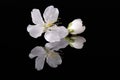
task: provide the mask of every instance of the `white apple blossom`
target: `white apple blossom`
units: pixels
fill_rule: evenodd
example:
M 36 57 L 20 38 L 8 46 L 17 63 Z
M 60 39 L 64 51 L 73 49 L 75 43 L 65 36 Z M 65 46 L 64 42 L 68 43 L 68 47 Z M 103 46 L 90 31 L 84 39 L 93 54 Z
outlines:
M 85 28 L 85 26 L 83 26 L 82 21 L 81 19 L 77 19 L 73 20 L 70 24 L 69 22 L 68 29 L 69 33 L 72 34 L 79 34 L 83 32 L 84 32 Z
M 53 51 L 55 50 L 50 50 L 50 49 L 45 47 L 45 48 L 38 46 L 32 49 L 30 54 L 29 55 L 29 56 L 31 59 L 35 57 L 36 57 L 35 64 L 35 68 L 38 70 L 42 70 L 44 66 L 45 61 L 46 59 L 46 61 L 50 67 L 54 68 L 58 67 L 58 64 L 59 66 L 62 62 L 62 60 L 58 52 Z
M 68 34 L 68 30 L 63 26 L 58 26 L 54 24 L 57 20 L 58 18 L 59 12 L 57 8 L 54 8 L 54 6 L 48 6 L 45 10 L 43 14 L 43 18 L 42 17 L 40 11 L 37 9 L 33 9 L 31 13 L 32 20 L 35 25 L 28 25 L 27 30 L 29 32 L 30 36 L 34 37 L 32 38 L 37 38 L 41 36 L 43 32 L 44 33 L 45 31 L 45 35 L 44 36 L 47 41 L 51 42 L 60 41 L 60 39 L 61 39 L 67 36 Z M 43 19 L 44 18 L 44 21 Z

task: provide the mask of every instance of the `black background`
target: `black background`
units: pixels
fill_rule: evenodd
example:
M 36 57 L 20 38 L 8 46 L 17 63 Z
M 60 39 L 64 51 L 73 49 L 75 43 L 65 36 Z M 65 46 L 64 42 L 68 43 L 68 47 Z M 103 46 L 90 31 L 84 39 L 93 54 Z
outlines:
M 118 32 L 119 32 L 119 20 L 120 16 L 118 15 L 120 14 L 119 10 L 120 10 L 117 4 L 112 5 L 112 3 L 103 2 L 99 3 L 100 2 L 95 3 L 83 2 L 76 1 L 58 0 L 39 0 L 37 1 L 30 1 L 26 2 L 22 1 L 7 1 L 1 2 L 0 9 L 0 37 L 1 63 L 1 68 L 5 74 L 9 74 L 14 75 L 10 77 L 15 79 L 15 73 L 18 78 L 29 78 L 33 80 L 37 79 L 46 78 L 59 76 L 58 78 L 62 76 L 66 76 L 69 72 L 72 75 L 76 73 L 80 75 L 81 76 L 88 74 L 89 74 L 95 70 L 94 72 L 101 72 L 105 68 L 106 72 L 110 70 L 108 69 L 113 65 L 118 68 L 118 64 L 119 58 L 114 58 L 114 56 L 120 56 L 120 54 L 117 47 L 118 46 L 119 36 Z M 87 41 L 85 44 L 83 49 L 79 50 L 77 50 L 73 48 L 68 47 L 62 50 L 64 54 L 61 55 L 63 59 L 63 64 L 59 66 L 59 67 L 55 69 L 51 68 L 46 64 L 43 70 L 38 72 L 34 68 L 34 59 L 29 59 L 28 55 L 32 48 L 36 46 L 43 46 L 46 42 L 43 36 L 37 39 L 35 39 L 29 36 L 28 32 L 26 30 L 28 24 L 33 24 L 31 20 L 31 15 L 30 13 L 33 8 L 37 8 L 41 10 L 41 13 L 43 13 L 45 8 L 50 5 L 53 5 L 58 8 L 60 13 L 59 17 L 61 18 L 60 21 L 65 26 L 67 26 L 69 22 L 77 18 L 81 18 L 86 28 L 85 32 L 81 34 L 80 35 L 85 37 Z M 107 57 L 107 56 L 111 56 L 112 57 Z

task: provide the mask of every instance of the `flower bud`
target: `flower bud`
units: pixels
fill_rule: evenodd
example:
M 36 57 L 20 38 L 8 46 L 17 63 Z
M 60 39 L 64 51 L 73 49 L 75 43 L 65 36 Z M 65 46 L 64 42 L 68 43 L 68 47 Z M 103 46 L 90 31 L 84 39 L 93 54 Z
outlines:
M 81 19 L 77 19 L 73 20 L 70 24 L 69 22 L 68 29 L 69 33 L 72 34 L 79 34 L 83 32 L 84 32 L 85 28 L 85 26 L 83 26 L 82 21 Z

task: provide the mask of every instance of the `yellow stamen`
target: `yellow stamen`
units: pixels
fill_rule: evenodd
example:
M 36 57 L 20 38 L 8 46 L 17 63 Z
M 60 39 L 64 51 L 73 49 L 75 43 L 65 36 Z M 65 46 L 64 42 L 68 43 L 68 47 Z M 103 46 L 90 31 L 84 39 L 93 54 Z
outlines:
M 45 23 L 44 27 L 46 27 L 47 28 L 52 26 L 54 24 L 52 23 Z

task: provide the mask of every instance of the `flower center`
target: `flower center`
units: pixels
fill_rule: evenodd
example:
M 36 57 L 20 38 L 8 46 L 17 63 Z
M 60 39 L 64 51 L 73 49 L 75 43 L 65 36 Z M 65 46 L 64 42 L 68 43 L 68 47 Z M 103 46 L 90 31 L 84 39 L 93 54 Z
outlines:
M 55 52 L 51 51 L 52 52 L 49 52 L 48 56 L 49 56 L 53 58 L 55 58 L 56 57 Z
M 50 22 L 49 23 L 45 23 L 44 27 L 48 28 L 49 27 L 50 27 L 54 24 Z
M 45 48 L 47 56 L 50 56 L 54 58 L 57 56 L 53 54 L 55 53 L 55 52 L 47 48 Z

